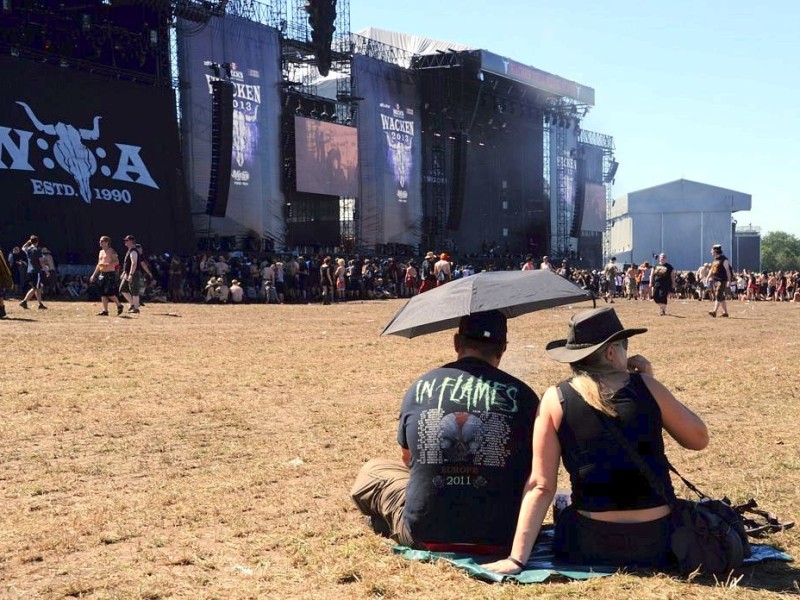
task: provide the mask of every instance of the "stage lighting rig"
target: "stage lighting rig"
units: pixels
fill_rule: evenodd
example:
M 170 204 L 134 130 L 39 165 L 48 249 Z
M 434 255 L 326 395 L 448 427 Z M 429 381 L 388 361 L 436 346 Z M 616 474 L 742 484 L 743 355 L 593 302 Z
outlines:
M 331 47 L 335 30 L 336 10 L 337 0 L 308 0 L 304 8 L 309 15 L 308 20 L 311 30 L 312 45 L 316 56 L 316 64 L 319 72 L 323 77 L 329 74 L 332 61 L 332 51 Z

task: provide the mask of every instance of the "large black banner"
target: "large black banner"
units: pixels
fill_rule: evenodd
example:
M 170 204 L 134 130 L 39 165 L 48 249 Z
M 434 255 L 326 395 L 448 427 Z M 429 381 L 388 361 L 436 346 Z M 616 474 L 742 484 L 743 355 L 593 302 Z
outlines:
M 359 55 L 354 58 L 354 74 L 358 96 L 364 99 L 359 102 L 358 118 L 361 191 L 358 205 L 360 243 L 366 246 L 392 243 L 418 246 L 421 238 L 422 211 L 421 192 L 421 139 L 419 102 L 415 78 L 411 72 L 387 63 Z
M 65 68 L 0 56 L 0 71 L 3 75 L 0 96 L 0 243 L 6 251 L 36 233 L 59 259 L 92 263 L 96 260 L 100 235 L 110 235 L 119 248 L 126 233 L 134 234 L 149 252 L 190 252 L 194 247 L 189 210 L 179 184 L 181 178 L 174 96 L 171 90 L 113 80 Z
M 284 238 L 283 211 L 283 197 L 280 185 L 280 43 L 278 30 L 229 15 L 222 18 L 214 18 L 198 33 L 196 24 L 183 21 L 178 22 L 178 51 L 180 78 L 185 87 L 181 95 L 182 123 L 184 152 L 196 229 L 199 236 L 209 233 L 216 235 L 251 235 L 270 238 L 281 244 Z M 215 78 L 227 76 L 224 67 L 217 73 L 204 63 L 229 64 L 230 79 L 234 84 L 233 142 L 231 183 L 226 217 L 210 219 L 204 214 L 208 195 L 211 161 L 211 83 Z

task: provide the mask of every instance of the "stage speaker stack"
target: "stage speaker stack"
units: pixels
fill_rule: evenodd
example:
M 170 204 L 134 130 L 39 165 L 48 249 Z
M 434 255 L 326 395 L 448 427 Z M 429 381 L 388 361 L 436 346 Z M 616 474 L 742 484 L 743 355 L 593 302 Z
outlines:
M 229 81 L 215 80 L 211 82 L 212 90 L 212 142 L 211 167 L 206 214 L 216 217 L 224 217 L 226 213 L 231 178 L 232 156 L 233 113 L 234 85 Z
M 576 163 L 575 194 L 574 213 L 570 233 L 570 237 L 579 238 L 581 234 L 586 192 L 586 162 L 585 158 L 577 158 Z
M 451 186 L 450 191 L 450 208 L 447 221 L 447 228 L 452 231 L 456 231 L 460 228 L 465 198 L 466 186 L 466 177 L 467 147 L 465 136 L 462 132 L 454 132 L 454 140 L 452 146 L 453 154 Z

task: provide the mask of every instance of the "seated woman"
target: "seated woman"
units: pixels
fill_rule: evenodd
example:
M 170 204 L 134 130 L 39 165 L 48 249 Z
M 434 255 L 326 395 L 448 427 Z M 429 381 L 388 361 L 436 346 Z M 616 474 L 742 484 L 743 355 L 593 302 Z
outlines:
M 664 496 L 675 498 L 664 454 L 662 427 L 683 447 L 697 451 L 707 447 L 708 435 L 705 423 L 653 377 L 652 364 L 641 355 L 627 356 L 628 337 L 646 332 L 646 329 L 624 329 L 612 307 L 580 312 L 572 318 L 567 339 L 550 342 L 546 351 L 553 360 L 570 364 L 573 378 L 545 392 L 534 423 L 532 473 L 525 489 L 510 557 L 484 566 L 488 569 L 506 574 L 519 573 L 529 557 L 547 511 L 555 495 L 560 457 L 571 478 L 572 504 L 558 516 L 554 543 L 557 557 L 575 564 L 654 567 L 666 565 L 670 556 L 670 507 Z M 654 489 L 612 432 L 613 426 L 628 439 L 659 480 L 661 490 Z

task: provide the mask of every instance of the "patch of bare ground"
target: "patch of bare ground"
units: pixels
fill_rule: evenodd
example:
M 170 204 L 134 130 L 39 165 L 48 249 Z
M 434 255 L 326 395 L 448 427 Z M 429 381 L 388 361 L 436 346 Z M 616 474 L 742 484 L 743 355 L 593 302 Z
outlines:
M 742 570 L 742 578 L 718 581 L 651 574 L 627 574 L 581 583 L 559 581 L 533 586 L 487 585 L 445 565 L 413 563 L 394 556 L 385 542 L 368 532 L 347 493 L 360 464 L 375 456 L 399 456 L 395 436 L 400 398 L 417 374 L 452 358 L 451 332 L 413 339 L 378 337 L 402 300 L 327 306 L 237 306 L 151 305 L 132 318 L 95 318 L 96 305 L 53 302 L 45 314 L 11 308 L 11 320 L 0 322 L 3 355 L 0 386 L 0 598 L 518 598 L 522 597 L 757 598 L 800 593 L 796 566 L 773 563 Z M 713 440 L 707 450 L 693 454 L 668 443 L 672 462 L 702 489 L 740 501 L 752 497 L 785 518 L 800 518 L 800 456 L 797 366 L 800 362 L 799 306 L 791 304 L 732 304 L 730 319 L 710 319 L 706 303 L 672 301 L 668 317 L 658 317 L 654 304 L 622 301 L 615 304 L 625 325 L 650 327 L 650 333 L 633 339 L 631 349 L 651 358 L 658 377 L 707 420 Z M 510 322 L 510 347 L 502 365 L 540 392 L 566 375 L 566 368 L 543 357 L 545 342 L 565 335 L 568 317 L 586 304 L 525 315 Z M 767 537 L 767 541 L 800 556 L 800 532 L 794 530 Z

